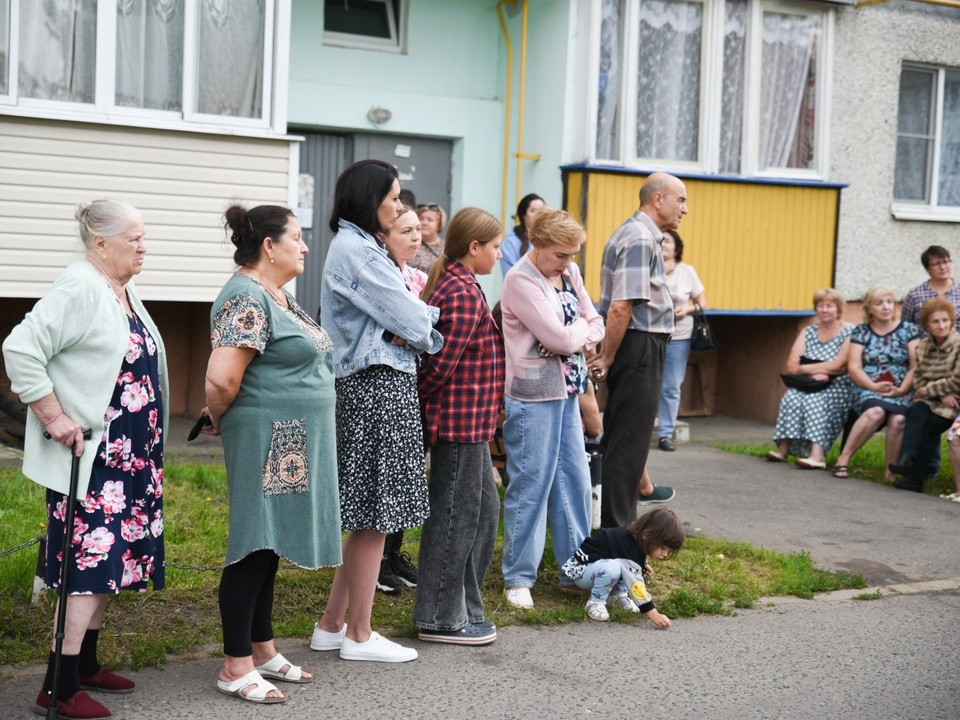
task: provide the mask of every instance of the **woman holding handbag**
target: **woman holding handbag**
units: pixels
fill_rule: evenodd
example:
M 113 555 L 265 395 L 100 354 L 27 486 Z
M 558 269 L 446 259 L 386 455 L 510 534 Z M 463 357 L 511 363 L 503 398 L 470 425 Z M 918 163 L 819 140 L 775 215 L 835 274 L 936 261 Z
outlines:
M 667 286 L 675 307 L 675 329 L 668 344 L 662 378 L 659 412 L 658 446 L 660 450 L 671 452 L 675 450 L 673 435 L 679 410 L 681 391 L 691 350 L 691 338 L 694 327 L 694 317 L 706 307 L 705 289 L 695 269 L 689 264 L 682 262 L 684 244 L 676 230 L 665 230 L 661 246 L 667 278 Z
M 798 456 L 796 466 L 805 469 L 826 469 L 825 455 L 841 431 L 850 401 L 851 385 L 846 369 L 853 326 L 841 319 L 845 304 L 843 295 L 830 287 L 814 294 L 813 302 L 818 322 L 802 329 L 792 347 L 786 363 L 786 372 L 792 375 L 808 376 L 814 380 L 825 381 L 832 379 L 826 387 L 815 393 L 793 388 L 788 389 L 781 401 L 774 437 L 778 450 L 767 453 L 766 459 L 773 462 L 785 462 L 789 453 Z

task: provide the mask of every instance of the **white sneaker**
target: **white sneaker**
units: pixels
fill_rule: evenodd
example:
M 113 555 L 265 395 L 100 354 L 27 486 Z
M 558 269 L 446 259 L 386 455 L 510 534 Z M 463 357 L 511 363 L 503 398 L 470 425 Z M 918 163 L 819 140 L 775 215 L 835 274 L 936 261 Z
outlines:
M 614 605 L 629 612 L 638 613 L 641 611 L 634 601 L 625 593 L 622 593 L 609 598 L 613 601 Z
M 585 607 L 588 617 L 591 619 L 599 621 L 609 621 L 609 614 L 605 604 L 601 602 L 596 602 L 591 600 L 587 602 Z
M 346 634 L 347 628 L 346 622 L 338 633 L 333 633 L 323 630 L 316 622 L 314 630 L 310 643 L 310 648 L 315 651 L 327 651 L 340 649 Z
M 534 609 L 534 603 L 529 588 L 525 587 L 513 587 L 505 590 L 506 600 L 508 604 L 516 608 L 523 609 Z
M 347 637 L 343 639 L 340 649 L 340 659 L 351 660 L 395 663 L 412 661 L 418 658 L 418 652 L 414 649 L 402 646 L 385 638 L 374 630 L 367 641 L 359 643 Z

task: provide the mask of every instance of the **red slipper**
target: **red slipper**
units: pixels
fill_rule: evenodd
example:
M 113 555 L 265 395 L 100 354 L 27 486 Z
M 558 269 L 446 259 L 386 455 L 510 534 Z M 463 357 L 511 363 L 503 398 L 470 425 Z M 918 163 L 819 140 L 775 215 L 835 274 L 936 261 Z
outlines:
M 79 691 L 68 700 L 57 702 L 57 716 L 62 720 L 104 720 L 112 716 L 110 710 L 83 691 Z M 41 690 L 36 700 L 36 712 L 44 716 L 50 707 L 50 694 L 45 690 Z
M 89 690 L 112 694 L 127 694 L 133 692 L 135 685 L 134 681 L 128 679 L 118 675 L 106 668 L 102 667 L 99 671 L 91 677 L 79 676 L 79 687 Z

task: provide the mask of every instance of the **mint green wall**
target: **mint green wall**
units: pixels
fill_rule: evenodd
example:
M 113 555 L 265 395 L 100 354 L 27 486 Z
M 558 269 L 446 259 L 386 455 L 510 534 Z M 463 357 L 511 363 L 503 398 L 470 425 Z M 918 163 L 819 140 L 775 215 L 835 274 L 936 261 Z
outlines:
M 293 0 L 291 42 L 288 124 L 323 129 L 420 135 L 454 140 L 453 206 L 478 205 L 499 216 L 503 124 L 502 81 L 503 44 L 494 0 L 453 1 L 447 0 L 411 0 L 409 4 L 407 54 L 324 46 L 322 42 L 322 3 L 317 0 Z M 365 118 L 372 106 L 389 108 L 393 118 L 379 129 Z

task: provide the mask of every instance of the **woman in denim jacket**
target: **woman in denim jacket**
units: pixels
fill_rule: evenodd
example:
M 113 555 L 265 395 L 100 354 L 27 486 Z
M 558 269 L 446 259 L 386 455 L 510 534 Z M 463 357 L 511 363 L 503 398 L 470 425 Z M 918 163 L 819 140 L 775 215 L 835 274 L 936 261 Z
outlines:
M 402 210 L 397 172 L 389 163 L 366 159 L 347 168 L 337 180 L 330 226 L 335 233 L 326 259 L 321 288 L 321 319 L 333 342 L 337 397 L 336 412 L 338 466 L 342 529 L 350 533 L 343 546 L 343 565 L 337 569 L 325 613 L 316 627 L 310 644 L 313 650 L 338 650 L 342 659 L 393 662 L 415 660 L 418 652 L 389 641 L 371 629 L 371 612 L 386 534 L 422 524 L 429 512 L 422 430 L 416 380 L 417 357 L 421 352 L 437 353 L 444 339 L 432 328 L 440 313 L 413 296 L 407 289 L 400 272 L 375 234 L 389 231 Z M 349 629 L 345 622 L 348 608 L 350 612 Z

